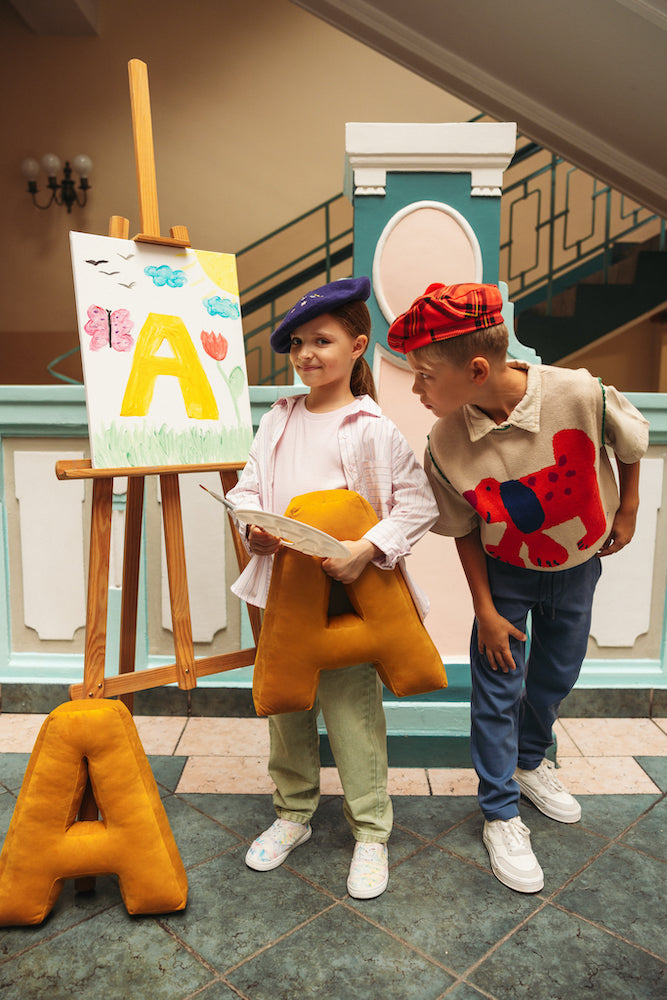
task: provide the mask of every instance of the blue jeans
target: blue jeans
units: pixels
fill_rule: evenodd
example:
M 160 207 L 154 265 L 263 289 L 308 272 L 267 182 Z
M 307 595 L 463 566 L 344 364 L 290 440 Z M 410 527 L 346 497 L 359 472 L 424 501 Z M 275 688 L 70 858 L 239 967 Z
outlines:
M 601 571 L 600 559 L 596 556 L 577 567 L 551 572 L 515 567 L 487 557 L 490 588 L 497 611 L 524 633 L 530 612 L 531 622 L 528 657 L 526 651 L 527 643 L 511 638 L 509 643 L 517 669 L 507 673 L 492 670 L 485 654 L 479 654 L 476 620 L 471 637 L 471 755 L 479 780 L 478 800 L 486 819 L 509 819 L 519 814 L 519 787 L 513 776 L 516 766 L 529 771 L 538 766 L 553 742 L 552 728 L 558 714 L 559 705 L 575 684 L 586 652 L 590 628 L 593 596 Z

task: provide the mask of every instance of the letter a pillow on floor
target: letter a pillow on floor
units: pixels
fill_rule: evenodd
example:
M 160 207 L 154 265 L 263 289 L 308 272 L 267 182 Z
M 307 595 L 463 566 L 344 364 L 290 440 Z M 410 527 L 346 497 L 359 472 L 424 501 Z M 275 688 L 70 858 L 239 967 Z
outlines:
M 187 899 L 187 877 L 160 796 L 131 714 L 120 701 L 99 699 L 69 702 L 53 710 L 43 724 L 31 756 L 0 859 L 0 926 L 41 923 L 59 897 L 64 879 L 117 873 L 124 903 L 130 914 L 161 913 L 184 909 Z M 102 820 L 76 821 L 88 777 Z
M 355 583 L 344 586 L 355 612 L 329 617 L 328 613 L 331 579 L 322 571 L 320 559 L 283 547 L 276 554 L 254 670 L 253 696 L 257 713 L 261 716 L 309 709 L 314 705 L 321 669 L 334 669 L 364 662 L 373 662 L 386 687 L 399 697 L 444 688 L 447 682 L 442 660 L 422 622 L 400 568 L 385 571 L 370 563 Z M 378 519 L 369 503 L 355 491 L 331 490 L 311 493 L 294 498 L 285 514 L 319 529 L 342 541 L 360 539 Z

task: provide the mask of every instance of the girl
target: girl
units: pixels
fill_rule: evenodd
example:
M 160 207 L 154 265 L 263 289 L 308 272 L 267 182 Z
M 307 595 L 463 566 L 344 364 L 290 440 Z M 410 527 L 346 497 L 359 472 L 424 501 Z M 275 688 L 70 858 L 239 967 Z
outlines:
M 270 337 L 275 352 L 289 354 L 293 368 L 310 393 L 278 400 L 261 421 L 247 463 L 229 499 L 237 505 L 283 513 L 294 496 L 327 489 L 352 489 L 367 498 L 380 520 L 361 539 L 345 541 L 351 557 L 323 559 L 322 568 L 333 579 L 330 615 L 346 610 L 344 584 L 354 582 L 370 562 L 391 570 L 436 520 L 437 508 L 425 475 L 403 437 L 377 406 L 372 373 L 363 356 L 369 341 L 370 317 L 365 301 L 371 292 L 369 278 L 333 281 L 301 298 Z M 253 842 L 245 858 L 247 866 L 263 872 L 279 866 L 293 849 L 311 838 L 310 820 L 318 804 L 320 792 L 318 712 L 322 711 L 344 793 L 344 812 L 356 842 L 347 884 L 350 896 L 368 899 L 382 894 L 388 882 L 387 842 L 392 828 L 392 807 L 387 791 L 387 753 L 381 682 L 372 664 L 364 663 L 321 672 L 317 698 L 312 710 L 271 716 L 269 772 L 275 784 L 274 803 L 279 818 Z M 273 560 L 281 540 L 255 525 L 241 525 L 252 559 L 231 590 L 242 599 L 265 608 Z M 424 596 L 412 587 L 422 617 L 429 608 Z

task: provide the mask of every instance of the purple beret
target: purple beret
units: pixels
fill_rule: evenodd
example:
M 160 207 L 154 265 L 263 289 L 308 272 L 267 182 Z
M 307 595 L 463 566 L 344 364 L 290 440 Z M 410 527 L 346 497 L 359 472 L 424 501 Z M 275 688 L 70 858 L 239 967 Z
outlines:
M 292 331 L 306 322 L 320 315 L 328 313 L 352 301 L 367 300 L 370 295 L 370 281 L 367 277 L 339 279 L 315 289 L 306 294 L 293 306 L 270 336 L 271 347 L 277 353 L 284 354 L 289 352 Z

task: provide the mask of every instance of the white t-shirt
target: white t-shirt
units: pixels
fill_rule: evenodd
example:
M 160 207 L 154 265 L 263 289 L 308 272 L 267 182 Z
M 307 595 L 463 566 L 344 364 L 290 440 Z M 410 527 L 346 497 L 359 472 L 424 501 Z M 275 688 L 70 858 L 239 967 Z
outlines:
M 339 428 L 347 413 L 354 407 L 354 403 L 326 413 L 312 413 L 305 407 L 306 396 L 299 398 L 290 415 L 276 450 L 274 485 L 274 513 L 284 514 L 292 499 L 303 494 L 323 490 L 347 488 L 338 439 Z

